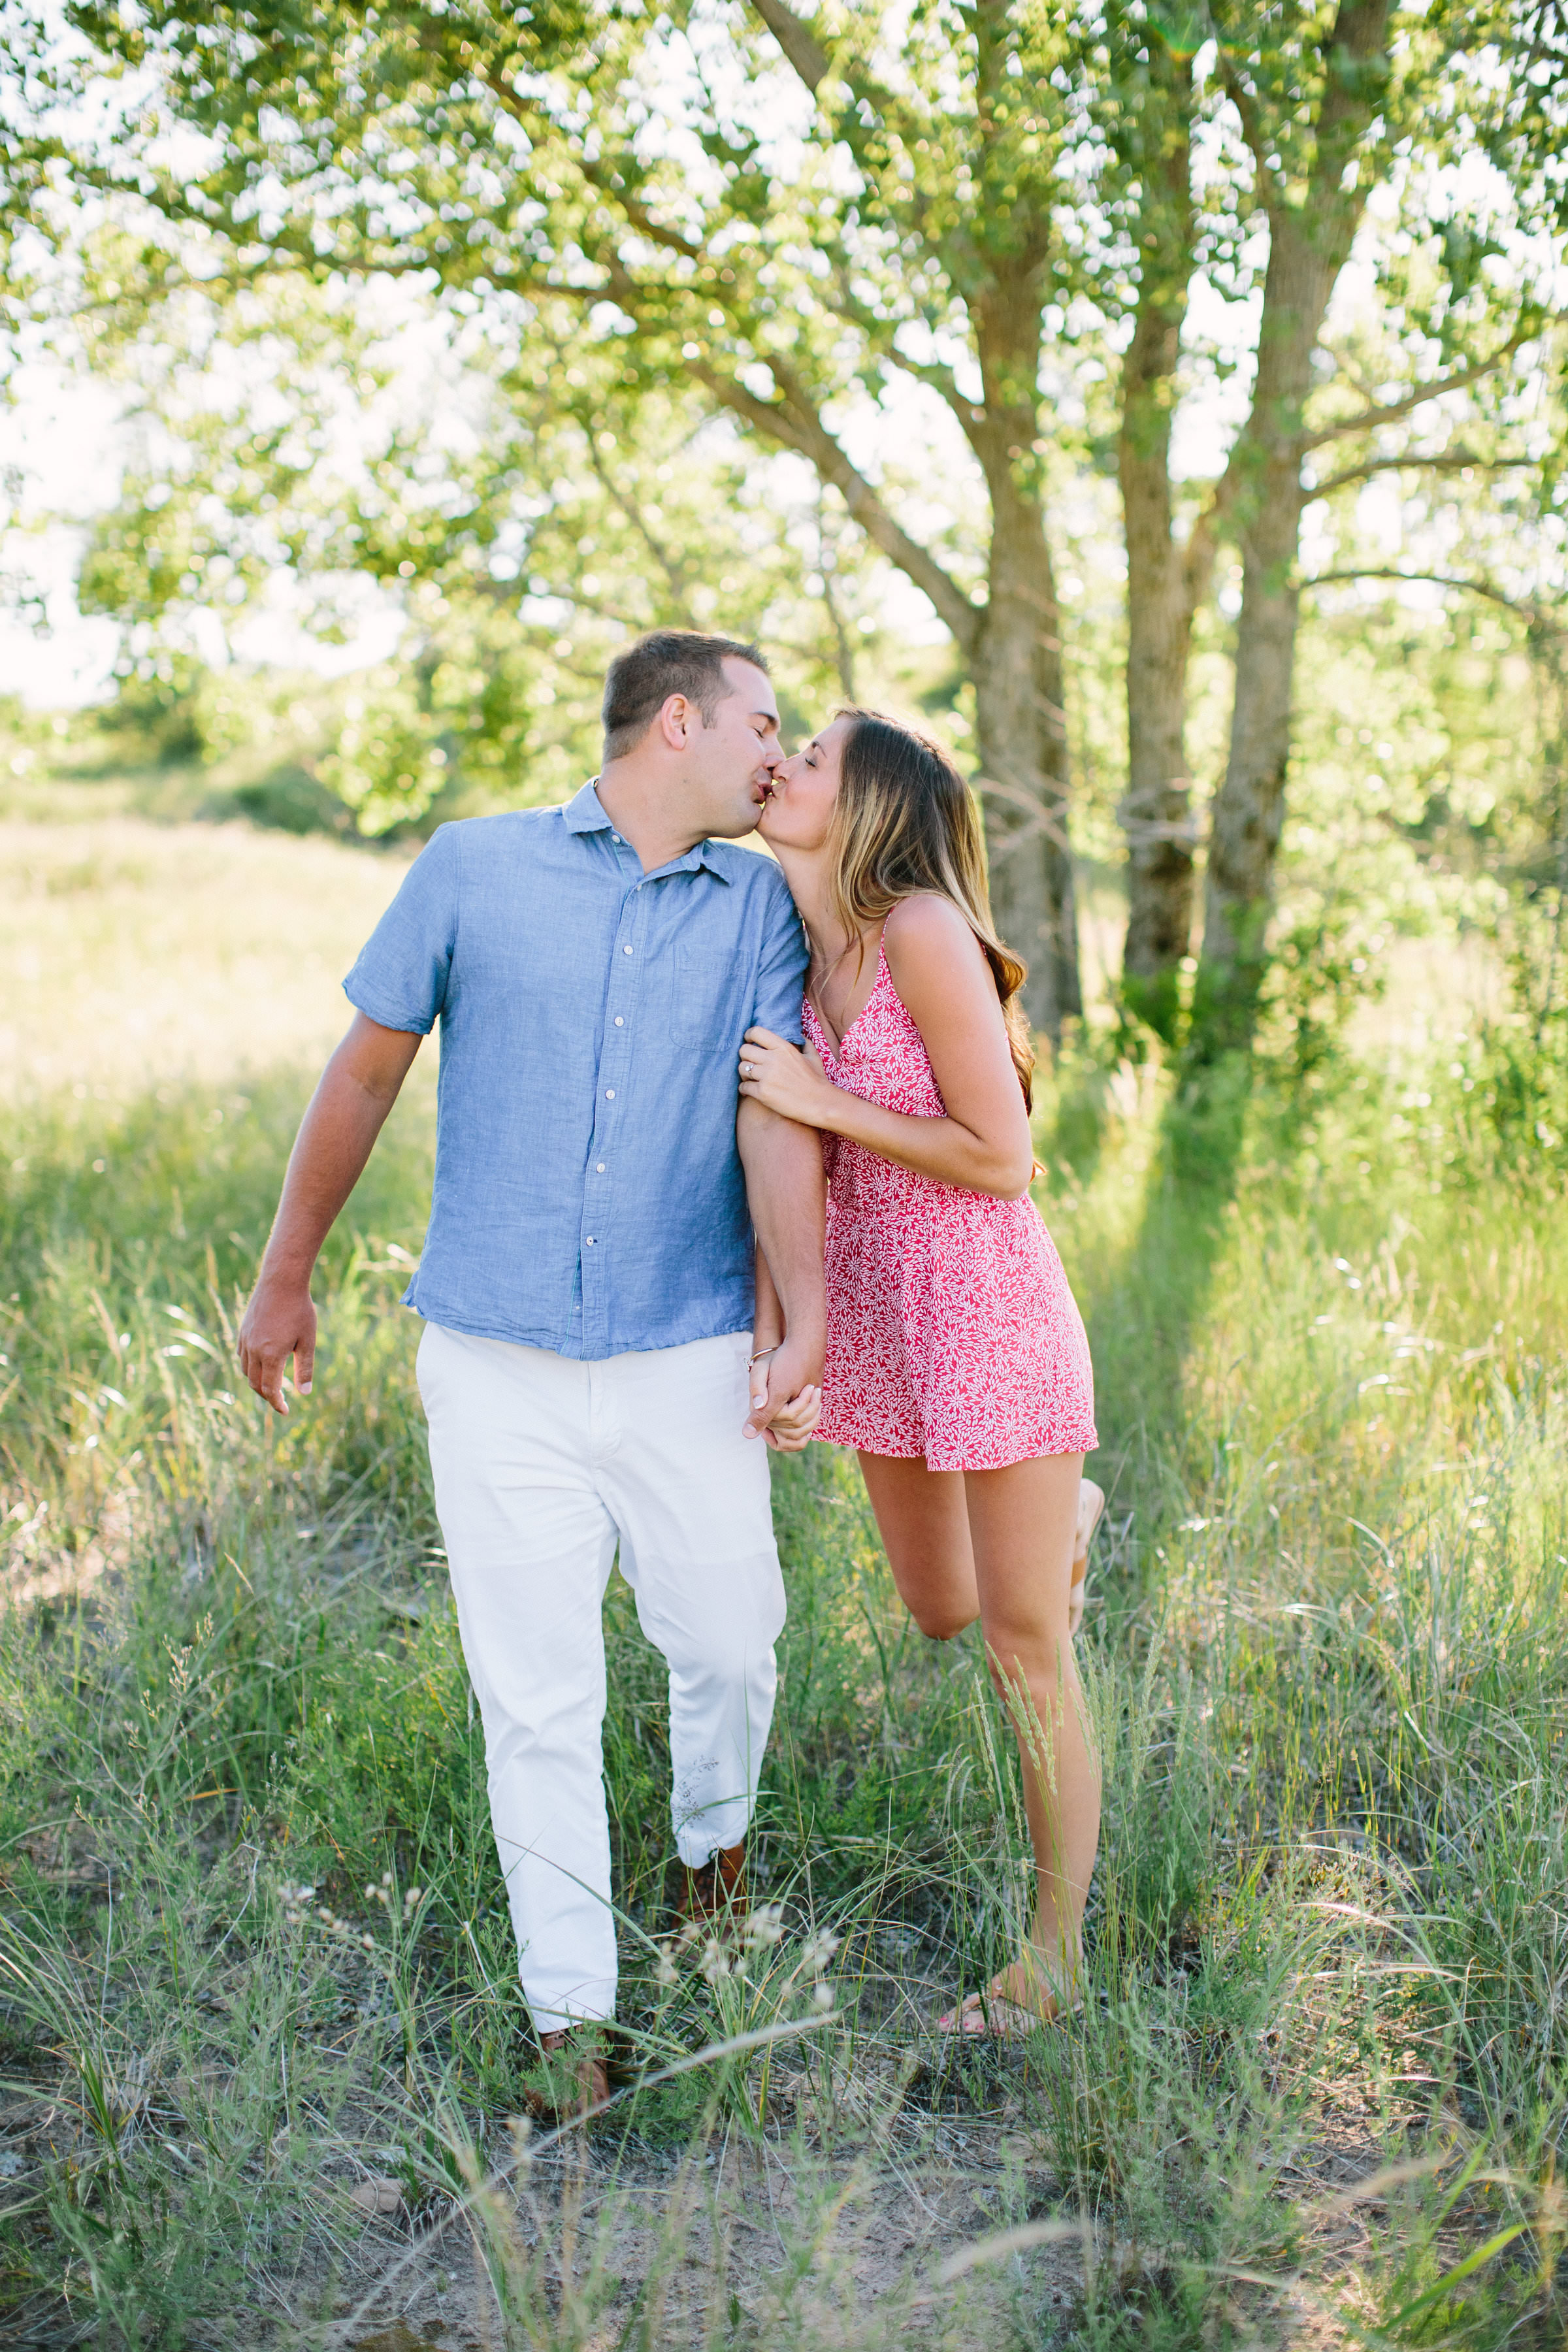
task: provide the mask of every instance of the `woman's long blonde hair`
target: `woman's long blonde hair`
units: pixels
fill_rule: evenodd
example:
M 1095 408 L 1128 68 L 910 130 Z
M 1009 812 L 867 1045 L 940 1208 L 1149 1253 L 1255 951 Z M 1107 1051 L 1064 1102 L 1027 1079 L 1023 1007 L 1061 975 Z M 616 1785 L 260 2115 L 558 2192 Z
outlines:
M 836 714 L 852 722 L 840 753 L 840 782 L 831 831 L 833 910 L 847 930 L 863 935 L 867 927 L 883 922 L 898 901 L 917 892 L 933 892 L 954 903 L 971 928 L 991 967 L 1006 1024 L 1012 1057 L 1026 1106 L 1032 1107 L 1033 1044 L 1019 998 L 1027 966 L 1001 941 L 990 908 L 982 826 L 973 799 L 953 762 L 938 745 L 876 711 L 849 707 Z

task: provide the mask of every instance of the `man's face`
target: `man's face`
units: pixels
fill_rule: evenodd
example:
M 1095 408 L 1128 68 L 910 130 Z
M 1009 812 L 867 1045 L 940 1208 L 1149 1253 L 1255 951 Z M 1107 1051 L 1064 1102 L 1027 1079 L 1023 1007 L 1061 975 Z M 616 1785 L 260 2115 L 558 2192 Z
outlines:
M 749 662 L 728 656 L 722 666 L 728 691 L 707 726 L 694 705 L 687 739 L 686 778 L 694 788 L 706 833 L 723 838 L 737 838 L 753 830 L 764 805 L 773 770 L 781 756 L 776 700 L 766 675 Z

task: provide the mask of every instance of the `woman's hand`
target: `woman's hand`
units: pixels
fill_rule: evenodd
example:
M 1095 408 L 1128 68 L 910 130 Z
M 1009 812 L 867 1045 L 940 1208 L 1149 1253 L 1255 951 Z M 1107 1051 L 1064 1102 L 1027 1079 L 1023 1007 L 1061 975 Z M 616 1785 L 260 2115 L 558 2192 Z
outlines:
M 809 1386 L 801 1390 L 792 1402 L 776 1412 L 763 1433 L 769 1448 L 787 1453 L 803 1451 L 810 1440 L 821 1417 L 822 1393 L 820 1389 Z
M 786 1452 L 802 1451 L 816 1427 L 822 1411 L 821 1353 L 787 1339 L 753 1359 L 748 1369 L 752 1409 L 742 1433 L 748 1438 L 763 1435 L 771 1448 Z
M 754 1027 L 747 1031 L 740 1055 L 740 1093 L 775 1113 L 805 1126 L 826 1127 L 837 1090 L 826 1076 L 814 1050 L 792 1045 L 763 1027 Z

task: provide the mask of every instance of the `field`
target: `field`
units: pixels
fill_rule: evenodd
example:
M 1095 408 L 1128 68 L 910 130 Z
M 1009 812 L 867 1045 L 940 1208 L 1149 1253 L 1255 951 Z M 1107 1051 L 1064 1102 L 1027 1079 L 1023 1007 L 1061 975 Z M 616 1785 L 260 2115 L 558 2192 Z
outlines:
M 1558 1153 L 1506 1130 L 1481 950 L 1412 946 L 1389 994 L 1310 1068 L 1277 1062 L 1195 1105 L 1166 1067 L 1078 1048 L 1041 1087 L 1041 1201 L 1091 1327 L 1109 1505 L 1082 1649 L 1108 1784 L 1085 2011 L 1066 2029 L 1002 2054 L 943 2050 L 929 2021 L 1005 1955 L 1026 1883 L 1015 1769 L 973 1636 L 942 1649 L 914 1633 L 898 1607 L 849 1463 L 820 1448 L 774 1478 L 791 1610 L 758 1851 L 771 1914 L 737 1964 L 666 1941 L 667 1798 L 659 1674 L 618 1580 L 611 1591 L 610 1776 L 633 2083 L 588 2131 L 531 2138 L 514 2124 L 528 2052 L 411 1377 L 416 1326 L 395 1303 L 420 1240 L 431 1153 L 433 1056 L 422 1060 L 322 1266 L 323 1350 L 313 1399 L 279 1433 L 237 1380 L 229 1343 L 313 1070 L 344 1019 L 336 981 L 401 873 L 396 859 L 334 844 L 87 812 L 0 824 L 0 2336 L 9 2345 L 572 2347 L 949 2346 L 1560 2345 L 1568 2314 L 1562 2161 L 1567 2121 L 1568 1252 Z

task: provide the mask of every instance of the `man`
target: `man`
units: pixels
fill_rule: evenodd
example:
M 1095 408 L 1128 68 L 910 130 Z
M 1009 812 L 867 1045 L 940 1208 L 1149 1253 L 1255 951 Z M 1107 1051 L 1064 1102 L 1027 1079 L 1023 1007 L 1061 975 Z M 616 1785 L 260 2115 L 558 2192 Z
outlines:
M 710 1910 L 737 1885 L 776 1687 L 773 1646 L 784 1615 L 763 1435 L 803 1443 L 822 1370 L 824 1179 L 818 1136 L 735 1096 L 736 1050 L 753 1023 L 797 1041 L 806 948 L 786 887 L 772 861 L 731 845 L 755 824 L 779 754 L 777 708 L 756 647 L 673 630 L 647 636 L 611 664 L 604 696 L 604 771 L 566 805 L 443 825 L 424 849 L 344 983 L 357 1013 L 305 1114 L 238 1348 L 245 1376 L 279 1413 L 289 1355 L 299 1394 L 310 1392 L 316 1325 L 309 1282 L 321 1244 L 356 1182 L 425 1034 L 442 1022 L 437 1157 L 428 1239 L 405 1299 L 426 1319 L 418 1357 L 436 1494 L 469 1674 L 483 1713 L 493 1823 L 535 2032 L 584 2101 L 604 2094 L 590 2024 L 615 2014 L 616 1950 L 600 1735 L 606 1692 L 601 1604 L 616 1549 L 645 1632 L 668 1661 L 674 1825 L 690 1908 Z M 753 1228 L 784 1313 L 784 1342 L 752 1363 Z

